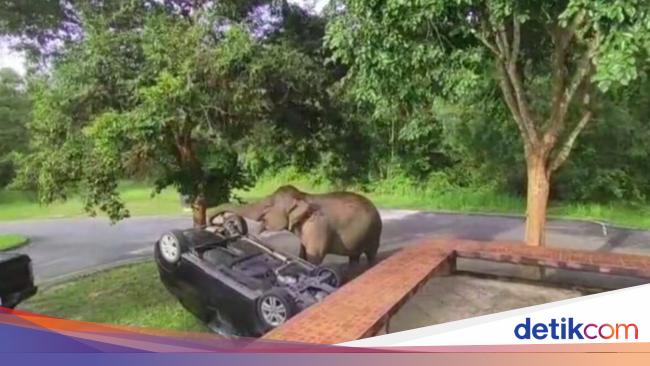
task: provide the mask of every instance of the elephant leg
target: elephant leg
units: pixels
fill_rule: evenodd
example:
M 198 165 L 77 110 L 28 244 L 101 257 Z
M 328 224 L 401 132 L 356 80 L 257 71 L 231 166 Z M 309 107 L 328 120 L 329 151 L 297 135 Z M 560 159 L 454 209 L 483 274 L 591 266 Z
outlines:
M 322 262 L 324 258 L 324 256 L 319 254 L 311 254 L 307 253 L 306 256 L 306 260 L 310 263 L 314 265 L 320 265 Z
M 365 251 L 364 249 L 364 253 L 367 259 L 369 266 L 375 265 L 377 253 L 378 252 L 380 239 L 376 238 L 377 239 L 372 239 L 370 245 L 367 245 Z
M 356 255 L 353 255 L 349 256 L 349 264 L 351 265 L 355 265 L 359 264 L 360 260 L 360 254 Z
M 316 265 L 320 265 L 322 262 L 326 254 L 325 246 L 317 242 L 313 242 L 306 245 L 302 247 L 304 252 L 305 258 L 309 263 Z
M 313 216 L 304 222 L 300 230 L 301 236 L 300 238 L 304 248 L 307 261 L 317 265 L 321 263 L 326 255 L 329 247 L 329 244 L 332 239 L 332 232 L 326 220 L 321 214 L 317 216 Z
M 376 260 L 376 250 L 372 250 L 374 251 L 366 251 L 365 254 L 369 265 L 371 266 L 375 264 Z

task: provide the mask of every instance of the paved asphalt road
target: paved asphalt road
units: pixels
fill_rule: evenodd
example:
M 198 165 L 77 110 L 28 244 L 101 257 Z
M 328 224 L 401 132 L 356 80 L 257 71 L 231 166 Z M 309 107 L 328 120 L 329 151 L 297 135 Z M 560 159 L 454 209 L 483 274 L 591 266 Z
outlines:
M 68 276 L 152 255 L 154 242 L 162 232 L 174 228 L 186 228 L 192 224 L 188 216 L 162 217 L 136 217 L 112 225 L 104 218 L 79 218 L 21 221 L 0 223 L 0 233 L 20 233 L 30 237 L 32 243 L 17 250 L 29 254 L 33 260 L 37 283 L 59 280 Z M 388 252 L 416 239 L 427 237 L 453 237 L 478 240 L 522 240 L 524 227 L 522 218 L 491 216 L 444 214 L 401 210 L 381 210 L 384 223 L 381 251 Z M 650 255 L 650 232 L 646 231 L 617 229 L 594 223 L 574 221 L 551 221 L 547 229 L 548 242 L 553 245 L 569 248 Z M 272 244 L 280 248 L 297 254 L 298 242 L 288 232 L 264 237 Z M 343 257 L 328 256 L 328 261 L 343 261 Z

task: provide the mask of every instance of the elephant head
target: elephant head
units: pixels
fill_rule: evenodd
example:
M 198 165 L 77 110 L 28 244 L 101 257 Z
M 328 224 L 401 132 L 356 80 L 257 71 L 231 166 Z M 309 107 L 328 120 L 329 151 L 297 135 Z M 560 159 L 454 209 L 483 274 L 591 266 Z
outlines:
M 295 231 L 300 223 L 307 219 L 311 213 L 315 210 L 315 207 L 307 201 L 306 194 L 302 192 L 290 185 L 279 187 L 272 195 L 268 197 L 269 201 L 267 207 L 262 216 L 263 226 L 265 230 L 274 231 L 284 230 Z
M 303 221 L 313 212 L 314 207 L 306 201 L 306 194 L 291 185 L 287 185 L 279 188 L 272 194 L 261 200 L 244 205 L 224 204 L 208 210 L 208 216 L 211 222 L 219 215 L 225 212 L 232 212 L 236 214 L 247 218 L 251 220 L 262 222 L 262 230 L 275 231 L 285 230 L 294 231 L 299 223 Z

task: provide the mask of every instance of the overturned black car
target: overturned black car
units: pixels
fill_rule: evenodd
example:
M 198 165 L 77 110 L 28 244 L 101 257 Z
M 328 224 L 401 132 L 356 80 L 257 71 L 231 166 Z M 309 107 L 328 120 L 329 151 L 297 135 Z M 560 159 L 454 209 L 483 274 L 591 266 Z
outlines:
M 38 291 L 34 284 L 34 279 L 32 269 L 32 265 L 30 257 L 24 254 L 4 254 L 0 253 L 0 306 L 7 308 L 13 308 L 26 299 L 32 296 Z
M 162 235 L 155 245 L 155 256 L 161 280 L 167 289 L 178 298 L 184 307 L 216 331 L 239 336 L 259 336 L 282 324 L 298 312 L 319 301 L 332 292 L 340 285 L 341 277 L 333 268 L 313 265 L 297 257 L 278 252 L 248 233 L 245 220 L 238 216 L 232 215 L 223 219 L 222 224 L 202 229 L 174 230 Z

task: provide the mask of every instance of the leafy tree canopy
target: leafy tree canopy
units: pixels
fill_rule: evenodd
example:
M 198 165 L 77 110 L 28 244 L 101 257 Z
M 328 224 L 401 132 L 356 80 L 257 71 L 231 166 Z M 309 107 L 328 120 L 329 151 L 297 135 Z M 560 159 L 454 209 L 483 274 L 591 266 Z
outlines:
M 327 43 L 333 49 L 335 58 L 350 66 L 349 87 L 353 96 L 360 102 L 373 105 L 375 118 L 402 115 L 416 122 L 423 114 L 431 122 L 446 104 L 458 105 L 479 103 L 496 89 L 520 132 L 528 173 L 528 210 L 527 241 L 535 246 L 543 242 L 543 226 L 552 173 L 564 164 L 573 148 L 578 136 L 597 114 L 595 100 L 605 93 L 636 80 L 647 63 L 650 46 L 650 2 L 643 0 L 575 0 L 553 1 L 503 0 L 412 1 L 393 0 L 349 0 L 328 27 Z
M 24 80 L 17 73 L 10 69 L 0 69 L 0 187 L 4 186 L 12 180 L 14 175 L 14 168 L 12 160 L 13 153 L 24 150 L 27 144 L 27 122 L 29 121 L 31 113 L 31 105 Z
M 103 210 L 114 220 L 129 215 L 117 192 L 118 179 L 140 173 L 153 177 L 157 191 L 172 185 L 195 201 L 195 222 L 201 224 L 206 205 L 228 201 L 232 189 L 245 186 L 248 181 L 238 154 L 248 143 L 255 144 L 249 132 L 265 125 L 270 130 L 275 117 L 288 113 L 287 102 L 295 110 L 320 108 L 317 95 L 307 89 L 308 84 L 317 90 L 323 82 L 314 61 L 288 43 L 267 37 L 278 28 L 262 29 L 250 18 L 242 17 L 242 2 L 233 2 L 233 7 L 218 6 L 192 9 L 188 12 L 171 11 L 165 6 L 153 7 L 145 2 L 126 2 L 109 14 L 83 14 L 84 38 L 66 51 L 65 55 L 56 61 L 52 75 L 43 78 L 36 89 L 34 120 L 30 127 L 33 134 L 31 153 L 23 157 L 20 181 L 25 185 L 36 183 L 43 203 L 66 198 L 71 191 L 80 191 L 85 196 L 87 211 Z

